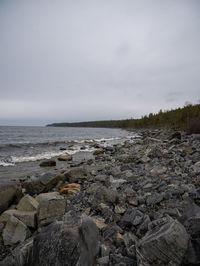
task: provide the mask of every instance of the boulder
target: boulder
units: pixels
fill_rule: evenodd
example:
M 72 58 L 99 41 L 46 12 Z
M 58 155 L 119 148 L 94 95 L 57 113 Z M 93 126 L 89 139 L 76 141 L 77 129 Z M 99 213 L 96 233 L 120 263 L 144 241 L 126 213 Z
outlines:
M 164 224 L 156 226 L 145 235 L 139 242 L 137 246 L 137 259 L 139 265 L 179 265 L 181 264 L 186 253 L 189 241 L 189 236 L 186 231 L 182 224 L 181 224 L 176 220 L 171 219 L 173 218 L 167 218 Z
M 21 190 L 22 192 L 21 186 L 20 184 L 16 182 L 6 181 L 1 181 L 0 184 L 0 213 L 1 213 L 8 208 L 11 203 L 17 198 L 21 196 Z
M 47 160 L 40 163 L 41 168 L 42 167 L 49 167 L 56 166 L 56 161 L 54 160 Z
M 32 176 L 28 180 L 23 183 L 23 187 L 25 188 L 27 193 L 33 196 L 33 195 L 42 193 L 43 192 L 47 192 L 49 191 L 56 186 L 59 181 L 63 181 L 62 182 L 66 179 L 64 175 L 61 174 L 57 175 L 56 175 L 52 173 L 44 173 L 44 174 Z
M 86 169 L 82 168 L 76 168 L 74 169 L 73 169 L 69 171 L 64 174 L 66 179 L 69 183 L 76 183 L 81 182 L 87 180 L 88 176 L 88 173 Z
M 72 155 L 62 155 L 58 157 L 58 160 L 61 161 L 71 161 L 72 159 Z
M 57 265 L 55 266 L 71 265 L 90 266 L 95 265 L 95 259 L 98 253 L 99 249 L 99 242 L 98 244 L 99 237 L 98 230 L 94 222 L 87 216 L 83 215 L 81 221 L 81 225 L 77 226 L 66 224 L 63 222 L 55 222 L 44 228 L 42 230 L 34 239 L 33 247 L 29 264 L 31 266 L 42 266 Z
M 25 195 L 19 202 L 17 206 L 18 211 L 19 210 L 28 211 L 37 211 L 38 209 L 39 204 L 34 198 L 29 195 Z
M 19 242 L 22 242 L 31 235 L 31 233 L 25 224 L 15 217 L 11 215 L 9 217 L 5 227 L 3 230 L 3 234 L 4 245 L 11 245 L 15 244 Z
M 0 222 L 1 222 L 5 223 L 9 221 L 11 215 L 17 218 L 27 226 L 33 228 L 37 227 L 36 226 L 36 211 L 26 211 L 18 210 L 12 209 L 14 210 L 8 210 L 3 213 L 0 217 Z
M 59 195 L 59 193 L 57 192 L 52 192 L 48 193 L 43 193 L 38 195 L 35 199 L 39 202 L 38 217 L 38 226 L 43 226 L 48 224 L 58 219 L 63 215 L 64 215 L 66 206 L 66 201 L 63 196 Z

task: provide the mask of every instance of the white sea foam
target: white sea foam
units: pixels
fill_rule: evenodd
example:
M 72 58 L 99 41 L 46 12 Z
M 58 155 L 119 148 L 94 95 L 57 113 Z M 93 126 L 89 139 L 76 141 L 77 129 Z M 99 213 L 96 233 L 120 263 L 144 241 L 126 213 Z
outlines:
M 50 151 L 44 152 L 31 156 L 16 156 L 18 157 L 12 156 L 12 159 L 13 163 L 11 164 L 4 165 L 2 166 L 12 165 L 16 163 L 27 162 L 32 161 L 36 161 L 44 159 L 50 159 L 58 156 L 67 154 L 72 155 L 83 150 L 80 149 L 80 147 L 74 147 L 74 150 L 55 151 Z M 84 152 L 90 152 L 94 151 L 94 148 L 88 148 L 84 149 Z
M 75 140 L 72 142 L 78 143 L 82 143 L 80 144 L 85 143 L 93 143 L 94 141 L 95 140 L 91 140 L 87 139 L 89 140 L 85 139 L 87 140 Z
M 12 166 L 16 163 L 12 162 L 6 162 L 2 160 L 0 160 L 0 166 L 4 166 L 4 167 L 8 166 Z
M 116 137 L 114 138 L 104 138 L 98 139 L 94 139 L 94 141 L 99 142 L 111 141 L 115 140 L 119 140 L 122 138 Z

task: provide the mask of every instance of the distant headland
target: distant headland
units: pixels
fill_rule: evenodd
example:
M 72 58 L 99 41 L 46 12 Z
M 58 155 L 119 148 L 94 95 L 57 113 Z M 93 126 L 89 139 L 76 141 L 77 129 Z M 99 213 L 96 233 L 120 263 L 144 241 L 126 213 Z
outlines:
M 162 128 L 182 130 L 186 130 L 190 133 L 200 133 L 200 104 L 191 105 L 193 104 L 188 104 L 183 107 L 170 110 L 163 111 L 161 110 L 156 114 L 151 113 L 142 117 L 143 118 L 135 119 L 115 120 L 93 121 L 82 122 L 66 123 L 67 122 L 61 123 L 57 123 L 49 124 L 46 126 L 51 127 L 93 127 L 116 128 L 128 128 L 132 129 L 145 128 Z

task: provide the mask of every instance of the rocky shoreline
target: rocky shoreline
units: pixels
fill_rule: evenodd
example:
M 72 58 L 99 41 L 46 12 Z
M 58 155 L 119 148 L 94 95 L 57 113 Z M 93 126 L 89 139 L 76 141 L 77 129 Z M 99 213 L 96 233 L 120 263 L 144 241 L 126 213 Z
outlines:
M 54 167 L 58 159 L 67 165 L 58 173 L 51 171 L 29 177 L 18 182 L 10 181 L 0 181 L 0 266 L 45 266 L 54 265 L 58 266 L 67 265 L 94 266 L 119 265 L 139 265 L 143 266 L 154 265 L 200 265 L 200 136 L 176 132 L 145 130 L 139 132 L 140 136 L 134 143 L 128 140 L 124 143 L 106 147 L 93 143 L 94 148 L 93 157 L 75 164 L 69 155 L 64 156 L 52 161 L 43 162 L 41 167 Z

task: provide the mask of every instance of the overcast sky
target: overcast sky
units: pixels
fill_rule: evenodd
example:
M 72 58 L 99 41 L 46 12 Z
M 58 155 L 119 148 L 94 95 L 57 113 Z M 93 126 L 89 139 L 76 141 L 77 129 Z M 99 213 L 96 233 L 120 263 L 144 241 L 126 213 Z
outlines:
M 54 122 L 62 122 L 133 118 L 150 113 L 182 106 L 187 100 L 195 104 L 200 98 L 200 0 L 194 0 L 62 0 L 0 0 L 0 125 L 39 125 Z

